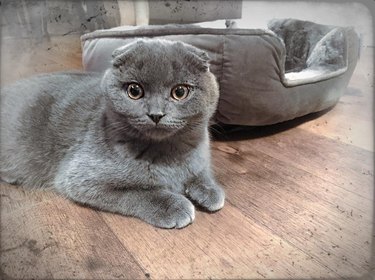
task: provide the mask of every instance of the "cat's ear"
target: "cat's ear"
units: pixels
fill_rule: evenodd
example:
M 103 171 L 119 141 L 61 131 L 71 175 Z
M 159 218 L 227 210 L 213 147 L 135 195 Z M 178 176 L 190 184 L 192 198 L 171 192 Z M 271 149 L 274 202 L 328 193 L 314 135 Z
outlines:
M 191 45 L 180 42 L 178 42 L 179 45 L 184 48 L 187 52 L 186 59 L 201 71 L 209 71 L 209 62 L 210 58 L 206 52 L 202 50 Z
M 112 56 L 112 63 L 114 67 L 118 67 L 123 64 L 127 60 L 131 60 L 134 56 L 136 53 L 135 49 L 141 46 L 144 42 L 142 40 L 138 40 L 118 48 L 113 51 Z

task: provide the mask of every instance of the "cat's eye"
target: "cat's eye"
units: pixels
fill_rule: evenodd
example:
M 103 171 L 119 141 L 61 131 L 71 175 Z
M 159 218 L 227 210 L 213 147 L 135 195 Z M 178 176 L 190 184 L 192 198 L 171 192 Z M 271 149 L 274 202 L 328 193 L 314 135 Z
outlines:
M 143 97 L 144 96 L 144 92 L 142 87 L 139 84 L 135 83 L 131 83 L 127 85 L 127 87 L 126 91 L 129 97 L 134 100 L 137 100 Z
M 171 92 L 171 97 L 176 100 L 182 100 L 186 98 L 188 96 L 189 92 L 189 87 L 185 85 L 178 85 L 174 87 Z

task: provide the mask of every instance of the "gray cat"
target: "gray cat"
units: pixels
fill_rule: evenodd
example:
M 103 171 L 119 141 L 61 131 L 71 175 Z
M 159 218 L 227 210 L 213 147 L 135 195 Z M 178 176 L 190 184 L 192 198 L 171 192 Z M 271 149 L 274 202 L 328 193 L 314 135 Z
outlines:
M 195 216 L 195 208 L 191 201 L 208 211 L 216 211 L 224 206 L 224 192 L 216 183 L 211 172 L 208 127 L 209 120 L 215 111 L 218 99 L 218 87 L 214 76 L 209 70 L 207 53 L 185 43 L 154 39 L 150 40 L 138 40 L 114 51 L 112 65 L 103 75 L 90 73 L 53 73 L 19 81 L 15 84 L 2 90 L 1 109 L 1 155 L 0 176 L 5 182 L 33 187 L 52 187 L 65 196 L 79 203 L 103 210 L 137 217 L 155 226 L 165 228 L 181 228 L 192 222 Z

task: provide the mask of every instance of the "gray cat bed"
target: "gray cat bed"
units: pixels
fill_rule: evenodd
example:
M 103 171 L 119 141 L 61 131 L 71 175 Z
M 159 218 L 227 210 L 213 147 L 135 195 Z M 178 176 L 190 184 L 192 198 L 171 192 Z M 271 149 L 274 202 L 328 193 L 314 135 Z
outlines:
M 255 29 L 241 29 L 231 28 L 227 29 L 207 28 L 189 25 L 176 25 L 133 27 L 123 27 L 106 30 L 99 30 L 82 36 L 83 62 L 84 69 L 88 71 L 103 71 L 109 67 L 113 50 L 141 37 L 163 38 L 169 40 L 179 40 L 193 45 L 206 51 L 211 59 L 211 70 L 217 77 L 220 87 L 220 98 L 215 121 L 227 124 L 244 125 L 264 125 L 277 123 L 329 108 L 336 104 L 345 90 L 356 65 L 359 51 L 359 39 L 357 33 L 351 27 L 339 27 L 322 25 L 310 22 L 291 19 L 270 20 L 267 30 Z

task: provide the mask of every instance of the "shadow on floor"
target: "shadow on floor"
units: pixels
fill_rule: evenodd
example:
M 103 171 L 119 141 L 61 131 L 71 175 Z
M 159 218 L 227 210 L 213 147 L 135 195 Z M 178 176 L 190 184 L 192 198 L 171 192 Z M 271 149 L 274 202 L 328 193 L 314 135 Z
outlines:
M 245 126 L 239 125 L 217 124 L 212 125 L 210 128 L 211 135 L 213 140 L 222 142 L 229 141 L 239 141 L 243 140 L 260 138 L 270 136 L 296 127 L 304 123 L 315 119 L 323 115 L 332 109 L 333 107 L 327 109 L 319 112 L 309 114 L 292 120 L 279 123 L 271 125 L 259 126 Z

